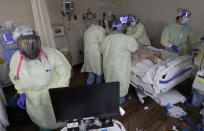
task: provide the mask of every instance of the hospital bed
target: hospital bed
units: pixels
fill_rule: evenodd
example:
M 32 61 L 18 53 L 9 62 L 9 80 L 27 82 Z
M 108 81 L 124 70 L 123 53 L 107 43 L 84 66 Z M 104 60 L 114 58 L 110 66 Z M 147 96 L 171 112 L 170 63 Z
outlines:
M 10 124 L 9 123 L 6 111 L 5 106 L 6 108 L 7 103 L 3 92 L 2 88 L 0 88 L 0 131 L 6 131 L 6 127 Z
M 139 63 L 135 65 L 132 65 L 131 74 L 131 85 L 137 89 L 137 94 L 141 103 L 144 103 L 144 98 L 148 96 L 154 99 L 158 94 L 165 93 L 191 76 L 191 74 L 193 67 L 192 61 L 190 56 L 179 56 L 173 53 L 159 49 L 154 48 L 150 47 L 155 50 L 160 50 L 162 54 L 163 54 L 168 58 L 164 61 L 158 59 L 158 63 L 157 64 L 153 64 L 150 60 L 146 59 Z

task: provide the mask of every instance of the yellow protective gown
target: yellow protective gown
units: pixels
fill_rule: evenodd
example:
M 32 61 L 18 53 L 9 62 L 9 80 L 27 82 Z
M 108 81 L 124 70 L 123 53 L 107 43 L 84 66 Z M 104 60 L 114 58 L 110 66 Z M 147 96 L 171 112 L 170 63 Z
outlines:
M 131 74 L 131 52 L 133 52 L 138 49 L 138 44 L 134 38 L 133 37 L 122 34 L 112 34 L 108 36 L 107 36 L 101 46 L 101 51 L 103 54 L 103 66 L 105 81 L 108 82 L 114 82 L 119 81 L 120 83 L 120 97 L 127 95 L 129 87 Z
M 131 36 L 135 38 L 137 42 L 141 45 L 151 45 L 151 43 L 147 35 L 144 25 L 142 23 L 138 23 L 137 25 L 133 27 L 129 26 L 127 29 L 127 30 L 126 34 Z
M 190 54 L 191 50 L 190 52 L 189 48 L 192 43 L 193 45 L 195 41 L 194 34 L 191 29 L 188 25 L 179 25 L 175 23 L 176 24 L 171 24 L 166 27 L 162 33 L 161 40 L 161 44 L 168 50 L 172 52 L 173 52 L 171 48 L 173 44 L 174 45 L 178 46 L 179 50 L 179 55 L 185 55 Z
M 91 27 L 87 29 L 84 35 L 84 46 L 85 44 L 84 51 L 84 63 L 81 71 L 84 72 L 90 72 L 94 73 L 98 75 L 102 75 L 102 56 L 99 50 L 101 44 L 105 36 L 105 31 L 103 27 L 96 25 L 91 25 Z
M 25 93 L 26 95 L 26 110 L 32 121 L 38 126 L 42 128 L 55 129 L 63 125 L 61 124 L 57 124 L 55 118 L 49 94 L 48 89 L 52 88 L 67 87 L 68 87 L 70 79 L 71 73 L 71 67 L 69 63 L 63 55 L 58 51 L 54 49 L 48 48 L 43 48 L 43 49 L 45 53 L 48 57 L 48 59 L 47 60 L 43 54 L 41 57 L 41 62 L 37 59 L 33 60 L 29 60 L 27 61 L 23 59 L 22 60 L 21 66 L 19 74 L 20 79 L 18 80 L 14 80 L 15 75 L 16 76 L 18 64 L 20 60 L 20 52 L 18 51 L 14 54 L 10 62 L 10 72 L 9 74 L 12 81 L 18 93 Z
M 195 58 L 195 62 L 194 62 L 196 66 L 197 66 L 199 70 L 204 70 L 204 57 L 203 59 L 204 55 L 204 44 L 202 41 L 202 45 L 201 43 L 199 49 L 198 47 L 199 51 L 198 54 Z M 197 89 L 196 89 L 200 94 L 204 95 L 204 92 Z
M 200 45 L 200 47 L 198 47 L 199 51 L 198 50 L 198 54 L 195 58 L 195 65 L 198 66 L 199 71 L 200 70 L 203 70 L 204 68 L 204 57 L 203 59 L 204 55 L 204 43 L 203 41 Z M 201 64 L 201 62 L 202 62 L 202 63 Z

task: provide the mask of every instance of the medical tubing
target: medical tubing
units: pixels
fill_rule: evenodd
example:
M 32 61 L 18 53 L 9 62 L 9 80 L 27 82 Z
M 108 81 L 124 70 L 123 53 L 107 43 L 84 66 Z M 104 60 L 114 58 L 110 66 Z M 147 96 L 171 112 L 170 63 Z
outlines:
M 201 71 L 201 67 L 204 59 L 204 52 L 202 58 L 200 65 L 200 69 Z M 202 48 L 203 50 L 204 41 L 202 41 Z
M 187 124 L 194 128 L 196 130 L 200 130 L 200 128 L 196 125 L 190 121 L 190 119 L 185 116 L 180 117 L 187 122 Z

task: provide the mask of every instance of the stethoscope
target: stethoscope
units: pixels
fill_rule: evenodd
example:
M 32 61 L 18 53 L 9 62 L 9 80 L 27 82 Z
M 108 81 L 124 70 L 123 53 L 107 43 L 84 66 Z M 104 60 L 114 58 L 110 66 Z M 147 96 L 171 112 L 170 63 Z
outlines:
M 19 74 L 21 66 L 22 60 L 22 59 L 26 59 L 24 60 L 28 61 L 28 58 L 24 57 L 26 56 L 24 55 L 20 52 L 20 55 L 21 57 L 19 62 L 18 65 L 16 76 L 14 76 L 14 80 L 20 80 Z M 48 61 L 48 58 L 44 51 L 43 52 L 42 48 L 39 54 L 38 59 L 40 61 L 42 60 L 40 59 L 42 55 L 43 54 Z

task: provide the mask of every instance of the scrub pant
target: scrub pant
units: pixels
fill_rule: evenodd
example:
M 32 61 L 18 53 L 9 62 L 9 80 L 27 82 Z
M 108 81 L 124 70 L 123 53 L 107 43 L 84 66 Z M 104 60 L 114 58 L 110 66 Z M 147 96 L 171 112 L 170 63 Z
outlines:
M 200 107 L 204 101 L 204 95 L 201 94 L 195 90 L 194 91 L 192 100 L 192 104 L 197 107 Z
M 103 75 L 98 75 L 94 73 L 91 72 L 88 74 L 87 85 L 93 85 L 95 81 L 96 78 L 96 84 L 99 84 L 103 82 Z

